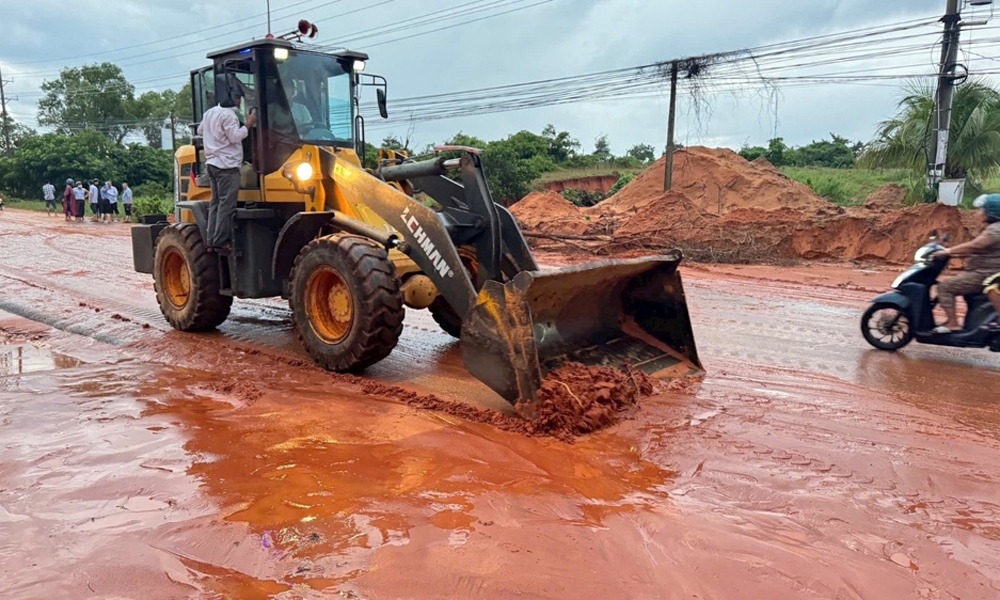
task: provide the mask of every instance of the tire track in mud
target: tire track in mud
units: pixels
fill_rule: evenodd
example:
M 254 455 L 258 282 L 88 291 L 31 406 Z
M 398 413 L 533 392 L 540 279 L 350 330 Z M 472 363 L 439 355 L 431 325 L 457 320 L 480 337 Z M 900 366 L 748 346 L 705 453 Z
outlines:
M 682 506 L 692 503 L 702 509 L 740 514 L 743 527 L 767 530 L 768 520 L 779 514 L 786 522 L 783 529 L 795 529 L 806 511 L 828 516 L 795 534 L 803 539 L 837 540 L 886 561 L 898 562 L 900 553 L 914 559 L 913 568 L 936 571 L 940 567 L 925 553 L 912 554 L 924 535 L 936 536 L 946 546 L 966 533 L 980 536 L 978 567 L 985 574 L 1000 571 L 1000 507 L 995 496 L 1000 483 L 981 462 L 1000 450 L 1000 440 L 975 427 L 934 418 L 918 409 L 905 409 L 881 400 L 870 407 L 857 404 L 857 398 L 871 393 L 832 378 L 801 385 L 792 372 L 768 369 L 763 374 L 710 377 L 703 385 L 709 387 L 717 408 L 680 426 L 652 431 L 643 455 L 660 464 L 672 464 L 680 438 L 687 441 L 680 475 L 669 492 Z M 856 528 L 863 515 L 873 523 L 870 528 Z

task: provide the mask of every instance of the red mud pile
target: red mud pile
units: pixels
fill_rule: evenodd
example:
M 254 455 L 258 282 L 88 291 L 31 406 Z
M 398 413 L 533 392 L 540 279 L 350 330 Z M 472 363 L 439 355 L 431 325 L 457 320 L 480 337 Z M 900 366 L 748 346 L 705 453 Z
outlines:
M 749 162 L 731 150 L 694 147 L 677 151 L 674 158 L 674 174 L 672 190 L 683 194 L 700 210 L 715 215 L 722 215 L 735 209 L 752 208 L 767 211 L 791 209 L 823 214 L 837 210 L 826 200 L 817 196 L 806 186 L 788 178 L 764 160 Z M 636 212 L 651 205 L 663 192 L 665 159 L 661 159 L 637 177 L 612 198 L 595 206 L 593 210 L 602 215 L 617 216 Z
M 623 370 L 599 367 L 589 367 L 575 363 L 568 363 L 547 375 L 538 394 L 538 409 L 536 419 L 527 422 L 532 434 L 552 435 L 564 439 L 592 432 L 617 423 L 641 398 L 651 395 L 655 387 L 654 380 L 642 372 L 627 365 Z
M 552 437 L 569 442 L 580 436 L 605 428 L 620 422 L 641 399 L 652 394 L 656 385 L 655 380 L 630 366 L 622 370 L 602 367 L 589 367 L 574 363 L 569 363 L 547 374 L 539 393 L 539 399 L 535 419 L 507 415 L 430 395 L 421 395 L 376 381 L 361 380 L 362 391 L 368 395 L 389 398 L 416 408 L 449 414 L 471 421 L 489 424 L 500 429 L 525 435 Z M 519 413 L 526 408 L 518 406 Z
M 578 208 L 558 193 L 550 192 L 533 192 L 514 205 L 513 211 L 519 222 L 530 231 L 542 233 L 580 235 L 587 234 L 591 224 L 586 216 L 582 214 Z
M 543 233 L 580 235 L 581 229 L 590 234 L 613 231 L 613 236 L 600 238 L 594 251 L 604 254 L 625 254 L 679 247 L 693 260 L 720 262 L 767 262 L 798 259 L 875 260 L 897 263 L 907 262 L 916 248 L 924 244 L 929 234 L 949 232 L 956 243 L 970 239 L 974 225 L 969 217 L 957 209 L 936 204 L 905 207 L 906 188 L 889 185 L 874 192 L 862 206 L 844 209 L 816 195 L 810 188 L 788 178 L 764 160 L 749 162 L 730 150 L 693 147 L 676 152 L 673 190 L 662 193 L 665 160 L 657 162 L 614 196 L 592 208 L 580 209 L 559 201 L 558 219 L 545 218 L 545 198 L 535 197 L 525 211 L 516 203 L 511 210 L 528 231 L 534 230 L 533 223 L 544 223 Z M 573 223 L 575 227 L 563 229 L 557 223 Z

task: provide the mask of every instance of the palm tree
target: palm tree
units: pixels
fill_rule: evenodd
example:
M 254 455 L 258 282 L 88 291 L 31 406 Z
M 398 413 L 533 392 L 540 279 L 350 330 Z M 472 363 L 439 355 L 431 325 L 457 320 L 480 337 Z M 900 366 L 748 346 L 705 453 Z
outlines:
M 980 81 L 970 81 L 957 88 L 955 95 L 945 176 L 949 178 L 964 178 L 970 175 L 975 179 L 981 179 L 1000 171 L 1000 92 Z M 911 85 L 908 93 L 898 105 L 899 110 L 894 118 L 880 124 L 875 139 L 867 145 L 859 161 L 860 165 L 872 168 L 910 168 L 917 172 L 925 172 L 932 153 L 932 142 L 934 107 L 934 90 L 927 85 Z

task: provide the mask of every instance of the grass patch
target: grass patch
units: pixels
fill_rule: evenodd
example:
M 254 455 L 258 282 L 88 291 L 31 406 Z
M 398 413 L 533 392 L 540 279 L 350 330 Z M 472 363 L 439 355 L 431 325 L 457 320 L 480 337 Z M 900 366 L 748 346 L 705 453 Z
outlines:
M 4 208 L 28 210 L 43 212 L 46 212 L 45 202 L 40 200 L 28 200 L 13 198 L 4 198 Z M 56 212 L 62 214 L 62 206 L 61 199 L 57 199 L 57 205 Z
M 916 205 L 924 202 L 925 177 L 906 169 L 867 170 L 863 169 L 840 169 L 821 167 L 782 167 L 782 172 L 790 178 L 808 186 L 819 195 L 841 206 L 856 206 L 861 204 L 869 195 L 885 184 L 898 184 L 910 190 L 905 203 Z M 973 200 L 982 193 L 1000 193 L 1000 173 L 983 181 L 976 186 L 971 180 L 967 182 L 961 208 L 971 208 Z
M 610 165 L 598 165 L 598 166 L 582 168 L 570 168 L 547 172 L 543 173 L 539 178 L 532 182 L 532 187 L 540 187 L 548 183 L 591 177 L 614 175 L 620 176 L 627 175 L 635 175 L 641 172 L 643 168 L 623 168 Z
M 886 184 L 898 184 L 911 190 L 907 199 L 908 203 L 919 203 L 922 199 L 923 179 L 916 177 L 912 171 L 904 169 L 869 170 L 861 169 L 840 169 L 821 167 L 785 167 L 781 169 L 786 176 L 808 186 L 819 195 L 841 206 L 858 206 L 874 191 Z

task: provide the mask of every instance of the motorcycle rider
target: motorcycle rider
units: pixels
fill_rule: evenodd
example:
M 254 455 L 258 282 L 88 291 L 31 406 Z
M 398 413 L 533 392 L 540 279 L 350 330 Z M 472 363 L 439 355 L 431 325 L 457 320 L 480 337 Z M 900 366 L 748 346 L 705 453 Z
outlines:
M 938 300 L 947 317 L 947 321 L 932 331 L 937 334 L 946 334 L 961 330 L 956 314 L 955 301 L 956 296 L 983 292 L 984 281 L 993 279 L 993 275 L 1000 272 L 1000 194 L 987 194 L 976 199 L 974 206 L 979 209 L 986 228 L 972 241 L 935 253 L 934 257 L 966 258 L 965 270 L 958 275 L 942 281 L 938 285 Z M 995 298 L 1000 292 L 994 290 L 987 290 L 995 307 L 1000 301 Z

